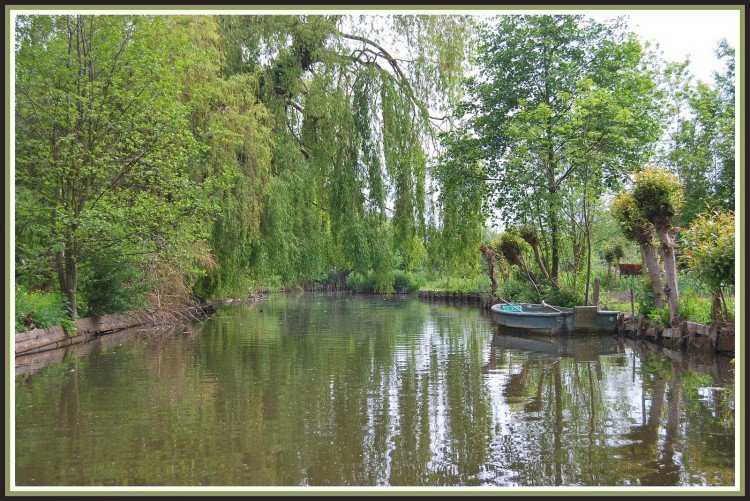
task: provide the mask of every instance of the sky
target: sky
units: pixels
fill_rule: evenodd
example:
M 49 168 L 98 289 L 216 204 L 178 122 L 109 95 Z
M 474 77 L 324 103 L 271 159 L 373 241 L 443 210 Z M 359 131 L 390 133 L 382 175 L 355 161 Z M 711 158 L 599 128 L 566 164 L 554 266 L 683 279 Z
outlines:
M 696 78 L 708 83 L 713 81 L 712 72 L 723 70 L 723 65 L 716 57 L 714 51 L 720 38 L 726 38 L 732 48 L 738 51 L 736 60 L 739 60 L 740 11 L 736 8 L 732 10 L 652 10 L 619 10 L 593 11 L 587 15 L 599 20 L 613 17 L 620 14 L 628 15 L 628 28 L 643 39 L 657 42 L 663 52 L 662 57 L 668 61 L 683 61 L 689 54 L 691 62 L 689 68 Z

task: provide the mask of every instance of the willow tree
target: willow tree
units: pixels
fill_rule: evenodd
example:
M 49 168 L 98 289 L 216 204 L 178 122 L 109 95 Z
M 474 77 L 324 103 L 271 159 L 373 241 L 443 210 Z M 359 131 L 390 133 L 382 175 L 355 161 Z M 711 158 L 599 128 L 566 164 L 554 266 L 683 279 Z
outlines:
M 465 19 L 460 16 L 369 16 L 288 15 L 282 16 L 219 16 L 225 79 L 235 75 L 252 75 L 257 81 L 257 99 L 271 115 L 273 144 L 268 181 L 260 191 L 259 231 L 248 244 L 250 266 L 243 271 L 261 278 L 274 277 L 289 285 L 313 278 L 329 268 L 375 273 L 378 290 L 390 289 L 393 270 L 399 262 L 406 269 L 413 268 L 423 255 L 426 236 L 424 225 L 428 155 L 423 144 L 435 131 L 428 110 L 439 109 L 441 101 L 457 90 L 463 60 Z M 397 38 L 390 50 L 383 34 Z M 237 194 L 228 194 L 241 204 L 246 201 Z
M 467 80 L 468 97 L 462 107 L 467 127 L 459 133 L 472 138 L 481 154 L 482 177 L 491 185 L 493 200 L 506 224 L 529 223 L 536 225 L 539 234 L 549 234 L 546 253 L 551 284 L 557 284 L 560 271 L 562 236 L 561 214 L 564 192 L 577 177 L 593 197 L 605 188 L 616 186 L 624 171 L 650 155 L 653 144 L 660 134 L 659 95 L 646 56 L 636 38 L 624 32 L 620 23 L 602 24 L 571 15 L 502 15 L 481 27 L 477 61 L 480 75 Z
M 216 208 L 209 201 L 206 190 L 212 182 L 225 180 L 223 172 L 197 181 L 190 177 L 191 164 L 200 153 L 200 145 L 190 131 L 175 69 L 182 63 L 175 55 L 182 52 L 181 39 L 167 37 L 166 18 L 146 16 L 30 15 L 16 18 L 16 99 L 16 186 L 30 204 L 21 204 L 17 216 L 19 223 L 37 222 L 46 234 L 45 246 L 33 249 L 25 248 L 25 259 L 38 260 L 53 256 L 60 287 L 69 304 L 71 316 L 76 316 L 81 265 L 99 266 L 116 264 L 126 256 L 149 255 L 158 260 L 178 260 L 200 251 L 204 223 Z

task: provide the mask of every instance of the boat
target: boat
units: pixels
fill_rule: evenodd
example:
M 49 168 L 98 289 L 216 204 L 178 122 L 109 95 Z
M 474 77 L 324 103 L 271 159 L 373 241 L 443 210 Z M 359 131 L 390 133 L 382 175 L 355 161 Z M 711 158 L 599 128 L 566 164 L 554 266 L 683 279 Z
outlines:
M 599 310 L 597 306 L 580 306 L 569 308 L 549 305 L 543 302 L 542 304 L 522 303 L 494 304 L 491 308 L 492 319 L 499 324 L 507 328 L 540 334 L 615 333 L 619 324 L 618 317 L 623 313 L 616 311 Z

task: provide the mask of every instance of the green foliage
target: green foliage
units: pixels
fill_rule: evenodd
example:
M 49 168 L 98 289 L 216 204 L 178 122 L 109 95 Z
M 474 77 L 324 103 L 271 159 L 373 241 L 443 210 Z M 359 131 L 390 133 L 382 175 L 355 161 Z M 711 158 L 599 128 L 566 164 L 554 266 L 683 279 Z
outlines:
M 614 260 L 618 262 L 623 259 L 625 255 L 625 251 L 623 245 L 620 241 L 616 241 L 611 247 L 614 259 Z
M 485 275 L 477 275 L 472 277 L 454 277 L 448 276 L 439 278 L 426 282 L 419 290 L 432 291 L 471 292 L 490 292 L 491 288 L 490 279 Z
M 670 315 L 669 308 L 670 307 L 666 306 L 661 308 L 654 308 L 646 315 L 651 325 L 657 328 L 662 328 L 666 327 L 670 325 Z
M 391 276 L 392 278 L 390 283 L 378 282 L 378 277 L 376 273 L 372 272 L 365 274 L 355 272 L 349 275 L 346 280 L 346 286 L 351 290 L 361 293 L 388 293 L 392 292 L 401 293 L 403 292 L 414 293 L 418 292 L 426 282 L 425 276 L 401 270 L 394 270 Z
M 91 271 L 84 275 L 85 279 L 80 284 L 81 301 L 85 306 L 84 316 L 96 316 L 111 313 L 117 313 L 145 307 L 146 303 L 145 295 L 150 289 L 150 285 L 144 277 L 144 269 L 136 262 L 128 261 L 120 262 L 108 260 L 104 262 L 98 262 L 93 265 Z
M 654 299 L 654 295 L 651 284 L 651 277 L 643 275 L 638 282 L 639 287 L 633 291 L 638 305 L 638 311 L 643 317 L 648 317 L 655 308 Z
M 706 324 L 711 324 L 711 298 L 701 298 L 691 289 L 684 288 L 681 292 L 678 312 L 681 319 L 688 321 Z
M 511 302 L 539 303 L 540 299 L 538 293 L 531 283 L 526 280 L 521 280 L 510 278 L 499 286 L 497 296 Z
M 18 213 L 19 226 L 29 222 L 45 231 L 46 246 L 28 254 L 30 261 L 55 258 L 61 288 L 75 315 L 79 273 L 92 269 L 94 256 L 113 250 L 129 255 L 152 253 L 164 262 L 193 271 L 184 251 L 205 236 L 206 223 L 219 209 L 209 195 L 227 184 L 232 174 L 223 170 L 192 177 L 192 165 L 206 151 L 189 128 L 188 108 L 179 98 L 184 38 L 163 36 L 169 30 L 165 16 L 34 15 L 17 17 L 16 69 L 16 183 L 33 195 L 31 210 Z M 22 245 L 30 251 L 34 247 L 24 240 L 28 235 L 21 233 Z M 39 113 L 40 102 L 44 108 L 53 112 Z
M 571 234 L 589 227 L 599 210 L 592 202 L 605 192 L 618 187 L 624 177 L 624 169 L 633 168 L 648 158 L 661 133 L 658 91 L 653 72 L 647 68 L 644 51 L 636 39 L 629 36 L 618 22 L 602 24 L 576 15 L 515 15 L 495 17 L 480 25 L 477 61 L 481 76 L 467 79 L 467 96 L 459 108 L 466 124 L 448 135 L 444 143 L 466 157 L 465 165 L 458 167 L 457 183 L 465 192 L 486 193 L 486 206 L 494 208 L 506 226 L 533 225 L 540 239 L 539 263 L 543 261 L 553 283 L 559 282 L 561 260 L 566 253 L 565 245 L 579 245 L 567 236 L 566 215 L 572 224 Z M 583 251 L 576 247 L 572 254 L 578 257 Z M 566 214 L 566 205 L 574 209 Z
M 357 272 L 353 272 L 347 277 L 346 282 L 347 287 L 353 291 L 363 293 L 370 293 L 374 291 L 375 285 L 374 275 L 370 274 L 362 274 Z
M 75 331 L 75 327 L 68 314 L 68 308 L 65 298 L 58 292 L 47 293 L 27 290 L 23 285 L 16 285 L 15 292 L 15 332 L 22 332 L 34 328 L 48 328 L 59 325 L 63 327 L 65 331 L 71 333 Z
M 684 255 L 690 270 L 713 292 L 717 293 L 724 287 L 734 285 L 735 279 L 735 226 L 734 211 L 716 211 L 709 214 L 703 214 L 697 217 L 689 228 L 681 233 L 681 237 L 684 247 Z
M 529 250 L 529 245 L 522 238 L 510 231 L 506 231 L 500 236 L 498 249 L 502 255 L 508 262 L 515 263 L 520 256 L 522 258 L 523 254 Z
M 546 303 L 558 306 L 569 307 L 579 306 L 584 304 L 583 298 L 583 294 L 576 290 L 568 288 L 559 288 L 557 289 L 546 286 L 542 293 Z
M 610 207 L 611 214 L 619 226 L 623 234 L 627 239 L 632 240 L 641 245 L 652 243 L 655 236 L 653 226 L 643 215 L 638 208 L 632 191 L 626 191 L 616 196 L 613 201 Z
M 637 208 L 644 218 L 656 226 L 667 227 L 671 226 L 683 205 L 684 201 L 682 185 L 677 176 L 664 169 L 650 167 L 635 174 L 633 193 L 633 199 Z
M 397 269 L 394 273 L 394 283 L 393 287 L 395 291 L 399 292 L 406 291 L 404 292 L 417 293 L 426 282 L 425 276 L 419 274 L 415 274 Z
M 667 64 L 664 69 L 664 82 L 668 92 L 667 109 L 672 127 L 668 130 L 664 147 L 660 153 L 661 161 L 683 181 L 686 201 L 682 211 L 681 226 L 688 227 L 697 215 L 704 212 L 707 204 L 729 210 L 734 209 L 735 119 L 735 70 L 734 66 L 735 52 L 724 39 L 717 46 L 716 57 L 724 62 L 723 72 L 715 72 L 712 84 L 695 80 L 689 70 L 689 60 Z

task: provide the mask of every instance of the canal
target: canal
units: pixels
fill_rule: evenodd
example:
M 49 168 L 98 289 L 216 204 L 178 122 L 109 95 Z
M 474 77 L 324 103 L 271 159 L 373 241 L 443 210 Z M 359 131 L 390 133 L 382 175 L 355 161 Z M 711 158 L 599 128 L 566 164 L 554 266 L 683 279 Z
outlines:
M 412 297 L 337 294 L 270 295 L 255 303 L 221 308 L 206 321 L 171 330 L 124 331 L 54 354 L 18 357 L 15 380 L 15 485 L 20 486 L 474 486 L 522 487 L 535 486 L 733 486 L 735 482 L 735 431 L 733 417 L 732 365 L 725 356 L 706 361 L 677 360 L 611 336 L 566 338 L 560 341 L 506 334 L 476 308 L 422 302 Z

